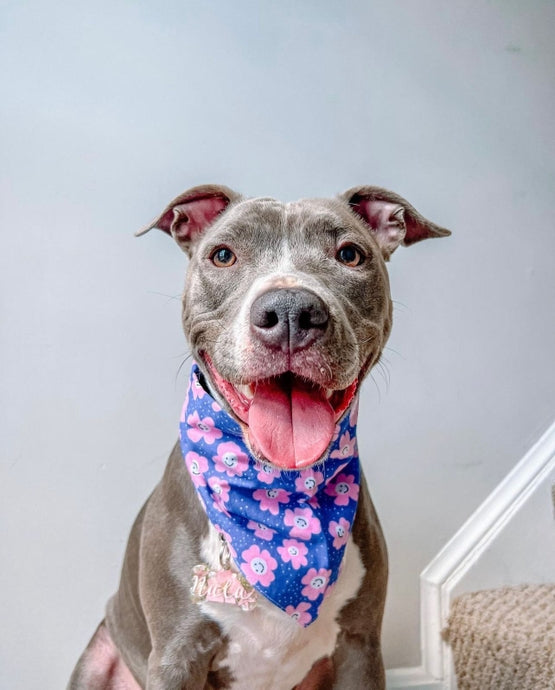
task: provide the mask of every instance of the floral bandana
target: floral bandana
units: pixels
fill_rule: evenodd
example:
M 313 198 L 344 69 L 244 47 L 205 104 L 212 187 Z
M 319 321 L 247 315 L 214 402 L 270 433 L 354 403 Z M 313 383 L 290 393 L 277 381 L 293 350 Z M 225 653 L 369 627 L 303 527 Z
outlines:
M 265 597 L 305 627 L 315 620 L 322 602 L 337 579 L 357 508 L 360 475 L 356 436 L 357 401 L 338 424 L 327 460 L 304 470 L 282 470 L 254 458 L 245 444 L 240 426 L 206 391 L 200 383 L 198 366 L 194 363 L 180 423 L 181 448 L 185 463 L 208 518 L 226 542 L 233 559 L 246 581 Z

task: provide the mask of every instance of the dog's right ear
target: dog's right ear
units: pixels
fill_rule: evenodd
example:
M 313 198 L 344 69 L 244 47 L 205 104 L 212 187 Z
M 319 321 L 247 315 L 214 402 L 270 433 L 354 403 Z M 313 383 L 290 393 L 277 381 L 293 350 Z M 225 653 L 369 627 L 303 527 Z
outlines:
M 370 227 L 373 236 L 380 248 L 383 258 L 387 261 L 399 245 L 409 246 L 414 243 L 429 238 L 449 236 L 452 232 L 433 223 L 425 218 L 406 200 L 394 192 L 376 186 L 363 186 L 350 189 L 339 197 L 348 203 L 352 211 Z
M 135 234 L 139 237 L 154 228 L 158 228 L 174 238 L 181 248 L 189 255 L 191 254 L 191 246 L 194 242 L 216 219 L 231 203 L 242 199 L 241 195 L 224 186 L 214 185 L 201 185 L 188 190 L 177 197 L 150 223 Z

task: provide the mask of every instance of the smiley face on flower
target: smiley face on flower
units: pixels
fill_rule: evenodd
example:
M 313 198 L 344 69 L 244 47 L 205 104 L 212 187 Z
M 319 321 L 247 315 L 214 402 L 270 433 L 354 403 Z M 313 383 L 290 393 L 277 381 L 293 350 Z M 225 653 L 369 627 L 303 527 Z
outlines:
M 324 482 L 324 477 L 322 473 L 311 468 L 299 472 L 299 476 L 295 483 L 295 487 L 298 492 L 303 493 L 311 497 L 315 495 L 318 490 L 318 487 Z
M 290 605 L 286 607 L 285 612 L 287 614 L 294 620 L 298 622 L 303 627 L 308 625 L 312 621 L 312 616 L 308 612 L 312 606 L 306 602 L 300 602 L 297 607 Z
M 190 474 L 192 480 L 195 486 L 206 486 L 206 481 L 203 475 L 208 469 L 207 459 L 193 451 L 189 451 L 185 457 L 185 462 Z
M 272 484 L 275 479 L 281 477 L 281 471 L 274 467 L 270 464 L 260 460 L 256 460 L 255 465 L 255 469 L 258 473 L 257 476 L 258 480 L 266 484 Z
M 347 543 L 349 536 L 350 523 L 345 518 L 341 517 L 338 522 L 332 520 L 329 524 L 328 531 L 334 537 L 333 542 L 333 546 L 335 549 L 339 549 Z
M 289 503 L 289 493 L 283 489 L 274 489 L 270 488 L 268 489 L 259 489 L 253 492 L 253 498 L 260 503 L 260 509 L 263 511 L 268 511 L 273 515 L 278 515 L 279 511 L 279 503 Z
M 269 586 L 275 579 L 274 571 L 277 569 L 277 562 L 266 549 L 260 549 L 257 545 L 253 545 L 248 549 L 242 552 L 241 556 L 243 560 L 241 564 L 241 569 L 250 584 L 254 585 L 259 584 L 265 587 Z
M 263 523 L 255 521 L 250 520 L 247 524 L 247 528 L 254 531 L 255 536 L 256 536 L 267 541 L 271 541 L 276 531 Z
M 232 442 L 224 442 L 217 445 L 217 455 L 213 457 L 216 471 L 221 473 L 225 473 L 229 476 L 241 476 L 247 469 L 249 464 L 247 455 L 241 449 L 238 445 Z
M 187 436 L 195 443 L 202 439 L 205 443 L 210 444 L 221 438 L 223 434 L 221 430 L 215 427 L 215 421 L 210 417 L 201 418 L 196 410 L 187 418 L 187 423 L 190 428 L 187 431 Z
M 356 447 L 356 437 L 351 437 L 348 430 L 344 432 L 341 436 L 339 442 L 339 447 L 331 453 L 330 457 L 333 458 L 339 458 L 339 459 L 351 457 L 355 455 Z
M 226 480 L 215 476 L 208 478 L 208 486 L 211 490 L 215 508 L 224 513 L 228 514 L 225 504 L 229 499 L 230 484 Z
M 284 562 L 290 562 L 294 570 L 298 570 L 302 566 L 306 566 L 308 563 L 306 557 L 308 550 L 305 544 L 294 539 L 284 539 L 282 546 L 277 547 L 277 551 Z
M 301 583 L 305 585 L 302 591 L 302 595 L 312 601 L 316 600 L 321 595 L 325 592 L 331 574 L 331 570 L 311 568 L 303 578 Z
M 335 505 L 340 506 L 347 506 L 350 500 L 357 501 L 359 493 L 359 487 L 355 480 L 354 475 L 348 475 L 344 473 L 340 473 L 325 489 L 325 493 L 333 497 Z
M 311 508 L 295 508 L 294 510 L 286 509 L 284 517 L 284 524 L 292 528 L 289 533 L 292 538 L 297 538 L 305 540 L 309 540 L 313 534 L 317 534 L 321 532 L 321 527 L 320 520 L 314 514 Z

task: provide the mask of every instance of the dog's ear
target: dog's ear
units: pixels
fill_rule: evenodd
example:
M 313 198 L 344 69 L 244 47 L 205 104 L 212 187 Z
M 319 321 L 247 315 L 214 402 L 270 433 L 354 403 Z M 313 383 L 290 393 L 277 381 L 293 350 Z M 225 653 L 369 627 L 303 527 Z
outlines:
M 364 186 L 350 189 L 339 197 L 348 203 L 352 210 L 368 224 L 381 250 L 383 256 L 386 261 L 400 244 L 407 246 L 427 238 L 450 236 L 450 231 L 438 226 L 424 218 L 413 206 L 400 196 L 395 193 L 378 187 Z
M 232 202 L 240 200 L 241 196 L 232 190 L 224 186 L 214 185 L 201 185 L 188 190 L 177 197 L 150 223 L 136 233 L 136 237 L 142 235 L 154 228 L 158 228 L 174 238 L 181 248 L 190 255 L 191 245 L 215 220 Z

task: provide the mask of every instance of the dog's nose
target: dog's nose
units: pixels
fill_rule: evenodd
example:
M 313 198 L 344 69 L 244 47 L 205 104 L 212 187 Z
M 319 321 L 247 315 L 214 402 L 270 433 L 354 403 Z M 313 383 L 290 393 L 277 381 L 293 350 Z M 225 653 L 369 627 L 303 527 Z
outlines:
M 329 312 L 324 302 L 312 291 L 305 289 L 281 288 L 268 291 L 259 296 L 252 304 L 250 312 L 251 329 L 255 336 L 266 345 L 273 349 L 280 349 L 285 352 L 292 353 L 307 347 L 323 335 L 326 331 L 329 320 Z

